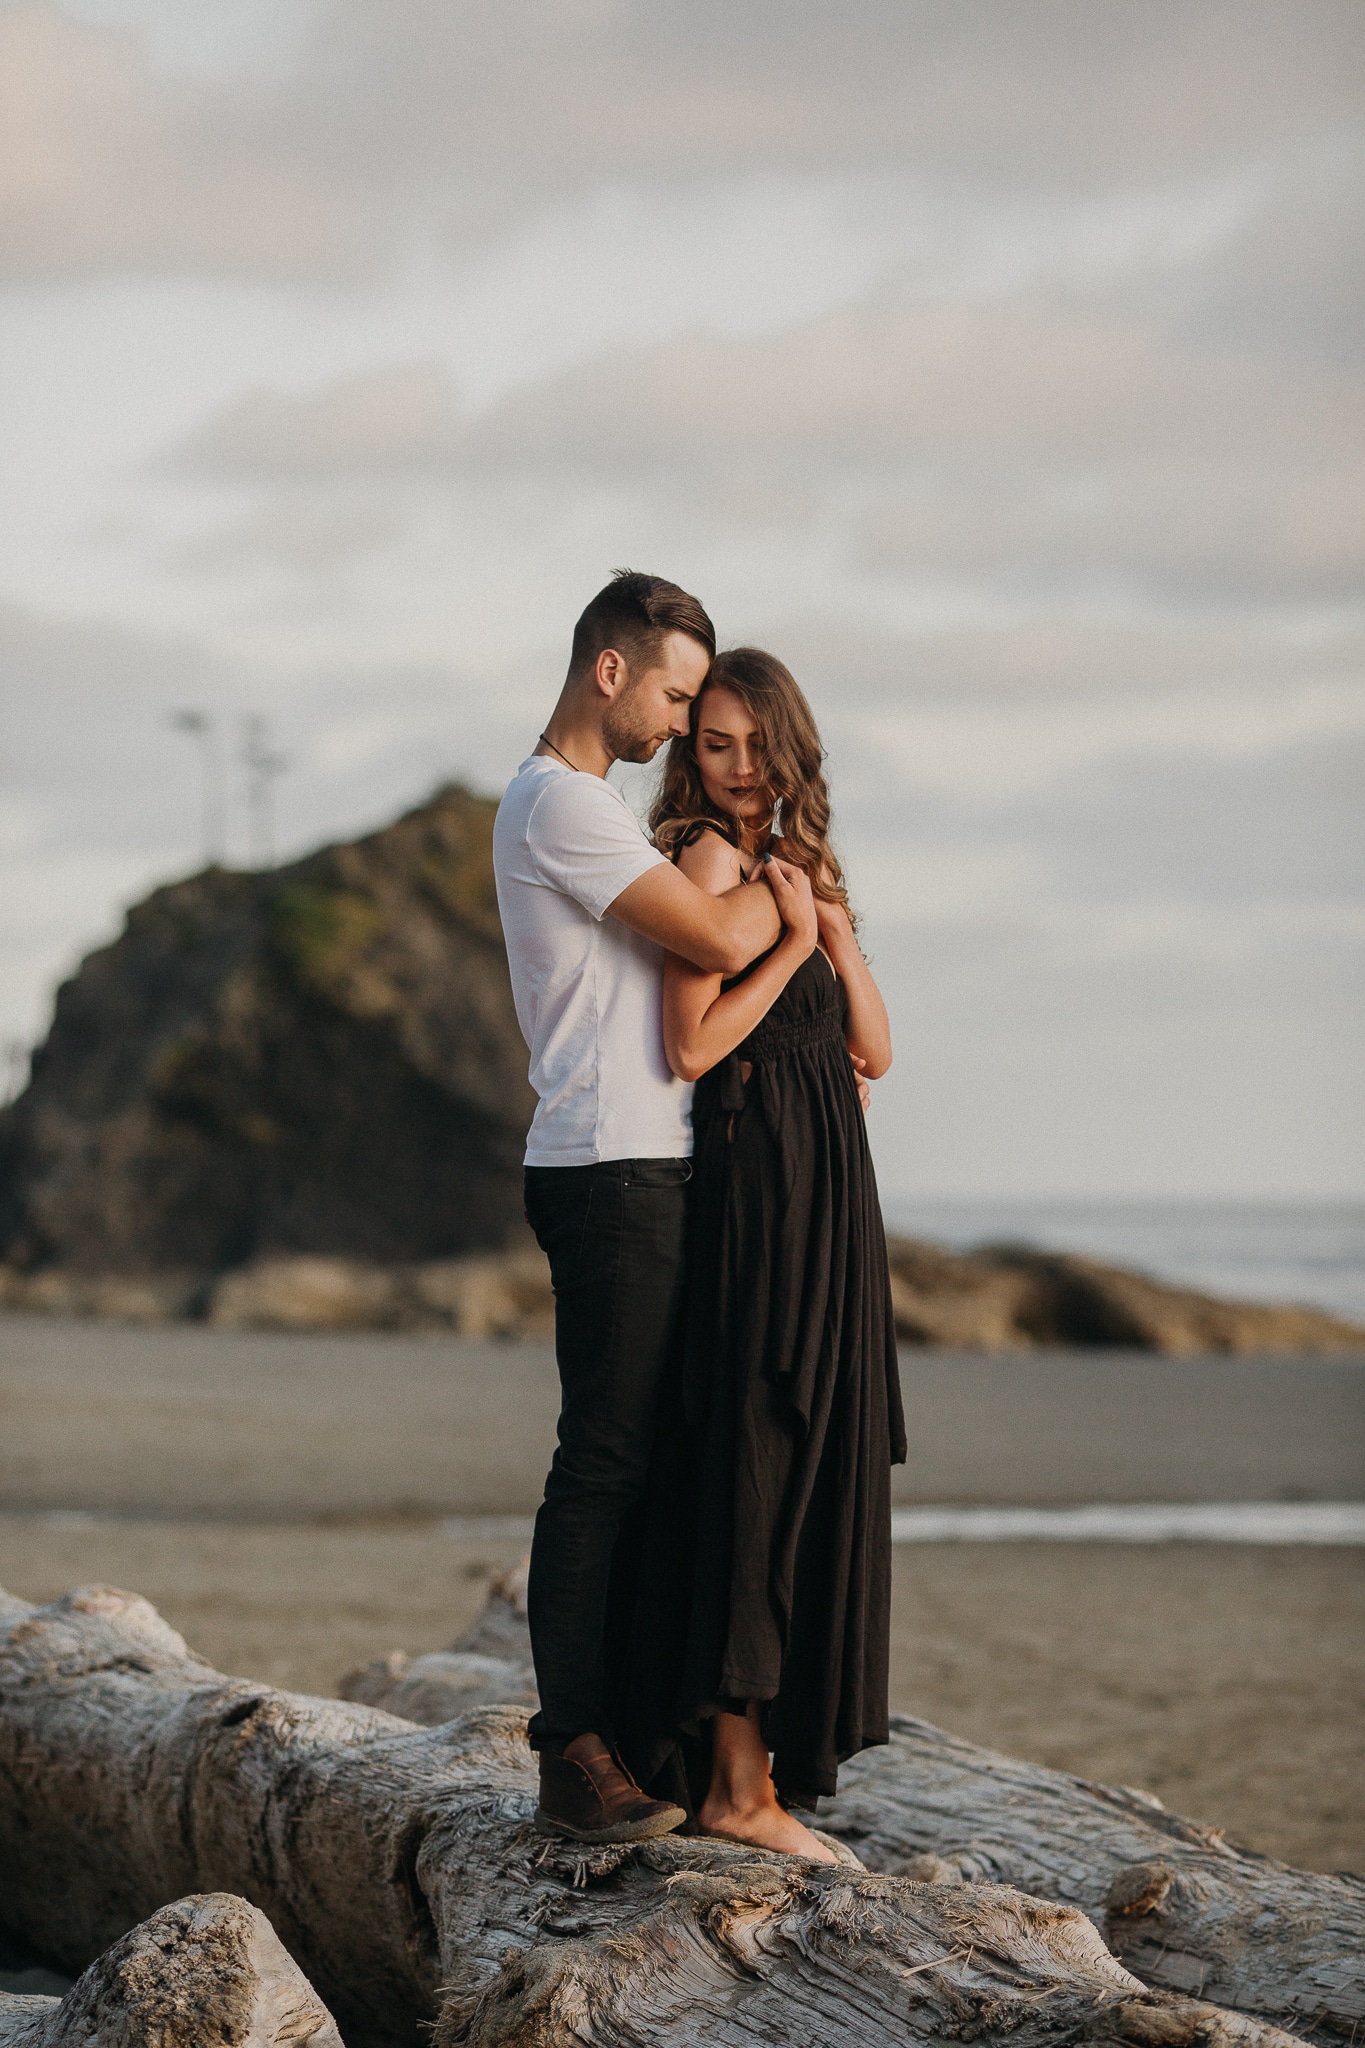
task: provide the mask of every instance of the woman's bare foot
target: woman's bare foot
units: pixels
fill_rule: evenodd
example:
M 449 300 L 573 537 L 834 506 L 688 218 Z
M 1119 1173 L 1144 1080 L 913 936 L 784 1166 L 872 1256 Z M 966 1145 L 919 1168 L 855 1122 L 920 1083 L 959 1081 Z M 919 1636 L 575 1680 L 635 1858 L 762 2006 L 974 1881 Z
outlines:
M 719 1712 L 713 1719 L 713 1768 L 710 1786 L 696 1818 L 702 1831 L 717 1838 L 743 1842 L 821 1862 L 833 1863 L 839 1859 L 788 1811 L 778 1803 L 755 1703 L 750 1701 L 747 1716 Z
M 840 1860 L 787 1810 L 774 1799 L 769 1805 L 747 1810 L 721 1808 L 708 1797 L 698 1814 L 698 1823 L 703 1833 L 718 1839 L 730 1840 L 828 1863 Z

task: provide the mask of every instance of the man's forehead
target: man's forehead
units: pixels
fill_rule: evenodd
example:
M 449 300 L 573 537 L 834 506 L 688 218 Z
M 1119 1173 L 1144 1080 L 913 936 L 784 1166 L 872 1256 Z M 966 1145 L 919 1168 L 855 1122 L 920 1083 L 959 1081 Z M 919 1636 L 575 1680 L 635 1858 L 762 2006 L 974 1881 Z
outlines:
M 688 688 L 693 696 L 700 690 L 709 672 L 712 658 L 707 649 L 689 634 L 676 631 L 669 634 L 663 644 L 664 662 L 680 685 Z

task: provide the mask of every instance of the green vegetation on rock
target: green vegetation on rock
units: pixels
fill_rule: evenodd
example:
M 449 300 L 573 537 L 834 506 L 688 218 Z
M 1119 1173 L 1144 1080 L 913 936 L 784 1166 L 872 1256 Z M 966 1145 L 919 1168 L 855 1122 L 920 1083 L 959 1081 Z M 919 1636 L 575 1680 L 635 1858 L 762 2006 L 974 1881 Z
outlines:
M 383 912 L 373 901 L 351 890 L 320 888 L 301 881 L 283 886 L 268 907 L 268 941 L 273 957 L 302 984 L 325 994 L 361 962 L 386 925 Z
M 492 801 L 451 784 L 382 831 L 321 850 L 275 873 L 229 873 L 217 868 L 158 890 L 130 910 L 120 939 L 90 956 L 59 993 L 53 1025 L 24 1094 L 0 1118 L 0 1260 L 18 1272 L 213 1275 L 260 1256 L 318 1254 L 387 1261 L 434 1259 L 493 1249 L 524 1236 L 520 1190 L 523 1138 L 533 1105 L 492 891 Z

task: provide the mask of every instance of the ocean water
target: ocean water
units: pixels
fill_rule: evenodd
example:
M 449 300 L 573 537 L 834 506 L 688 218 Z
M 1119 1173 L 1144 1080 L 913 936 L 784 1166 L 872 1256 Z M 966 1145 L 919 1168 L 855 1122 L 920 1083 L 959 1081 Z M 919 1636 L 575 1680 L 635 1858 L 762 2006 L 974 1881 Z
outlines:
M 1066 1507 L 949 1505 L 892 1508 L 891 1537 L 893 1544 L 1019 1541 L 1133 1543 L 1197 1542 L 1290 1546 L 1365 1547 L 1365 1501 L 1254 1502 L 1099 1503 Z M 530 1517 L 446 1517 L 439 1524 L 439 1534 L 455 1542 L 530 1543 L 534 1524 Z M 48 1527 L 96 1526 L 101 1517 L 48 1513 L 42 1519 Z
M 1365 1324 L 1365 1203 L 1086 1202 L 1082 1201 L 891 1200 L 884 1203 L 888 1229 L 962 1249 L 998 1241 L 1026 1243 L 1045 1250 L 1071 1251 L 1142 1270 L 1157 1278 L 1230 1298 L 1308 1304 Z

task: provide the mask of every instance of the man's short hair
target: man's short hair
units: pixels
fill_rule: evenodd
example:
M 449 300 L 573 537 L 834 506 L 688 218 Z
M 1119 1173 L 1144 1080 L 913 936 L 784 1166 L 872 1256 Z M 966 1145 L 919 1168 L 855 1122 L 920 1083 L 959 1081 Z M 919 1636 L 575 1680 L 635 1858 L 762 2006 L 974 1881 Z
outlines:
M 621 654 L 631 667 L 647 668 L 658 662 L 666 636 L 680 631 L 697 640 L 713 658 L 717 646 L 713 624 L 699 601 L 671 581 L 649 574 L 622 568 L 590 602 L 575 625 L 569 670 L 572 677 L 594 666 L 600 653 L 611 647 Z

